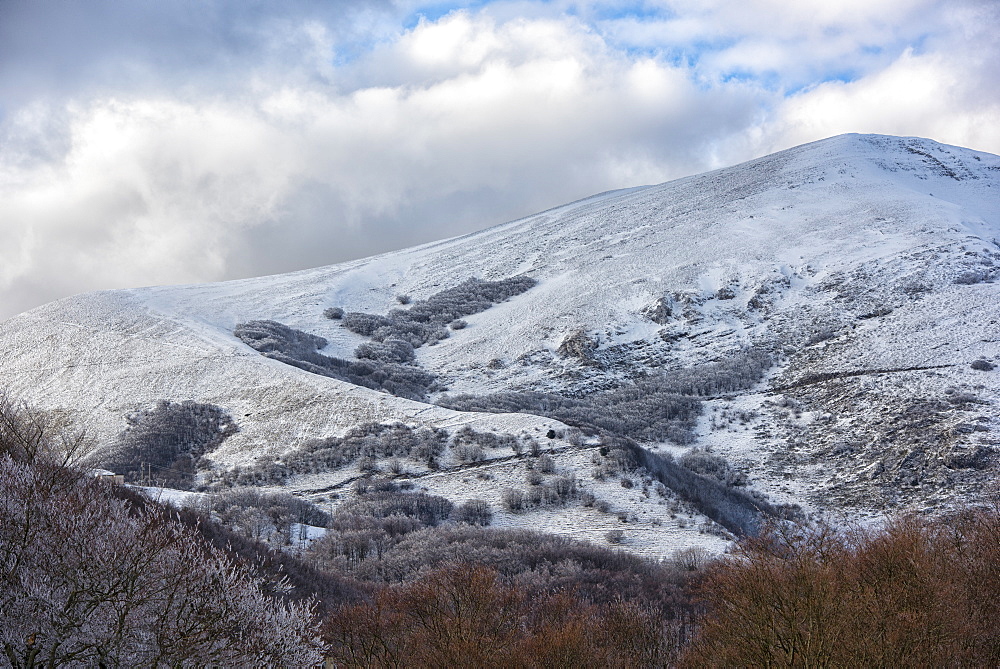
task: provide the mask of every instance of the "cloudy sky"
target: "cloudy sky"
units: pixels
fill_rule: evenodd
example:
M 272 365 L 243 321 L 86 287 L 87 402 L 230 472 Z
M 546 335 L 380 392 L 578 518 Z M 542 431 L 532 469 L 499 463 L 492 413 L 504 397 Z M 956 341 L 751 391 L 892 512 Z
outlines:
M 95 289 L 240 278 L 323 265 L 471 231 L 609 189 L 666 181 L 846 131 L 916 135 L 1000 154 L 1000 2 L 991 0 L 726 0 L 420 2 L 408 0 L 283 0 L 3 0 L 0 4 L 0 319 L 68 294 Z

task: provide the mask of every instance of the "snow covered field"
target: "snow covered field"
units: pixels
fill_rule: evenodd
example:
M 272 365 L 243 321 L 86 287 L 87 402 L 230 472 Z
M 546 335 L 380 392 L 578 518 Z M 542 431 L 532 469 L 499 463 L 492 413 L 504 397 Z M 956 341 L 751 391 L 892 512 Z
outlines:
M 250 462 L 267 453 L 275 458 L 310 439 L 340 434 L 359 423 L 400 421 L 409 425 L 521 434 L 565 428 L 558 421 L 533 415 L 462 413 L 344 383 L 265 358 L 231 334 L 236 324 L 269 318 L 329 340 L 322 353 L 347 358 L 364 339 L 322 315 L 328 306 L 385 315 L 404 293 L 418 301 L 473 276 L 493 281 L 525 273 L 539 282 L 531 290 L 465 319 L 469 325 L 438 343 L 417 349 L 417 363 L 443 380 L 450 394 L 530 389 L 580 393 L 626 383 L 645 374 L 719 361 L 750 345 L 769 347 L 778 361 L 764 380 L 749 391 L 705 400 L 694 445 L 658 447 L 679 456 L 693 446 L 721 456 L 773 501 L 801 504 L 807 511 L 873 513 L 906 507 L 935 508 L 990 492 L 1000 423 L 996 409 L 1000 372 L 972 369 L 977 360 L 1000 365 L 1000 157 L 919 139 L 847 134 L 709 173 L 659 185 L 608 193 L 466 236 L 339 265 L 241 281 L 93 293 L 55 302 L 0 323 L 0 377 L 9 394 L 76 421 L 107 444 L 123 429 L 125 415 L 163 400 L 195 400 L 222 406 L 241 428 L 211 458 L 220 469 Z M 589 450 L 559 453 L 556 464 L 611 507 L 610 514 L 580 505 L 515 514 L 498 512 L 494 524 L 536 528 L 604 542 L 610 530 L 623 530 L 625 549 L 660 557 L 691 544 L 721 551 L 727 541 L 704 530 L 705 519 L 674 508 L 636 477 L 634 488 L 592 479 Z M 497 503 L 504 487 L 525 486 L 522 460 L 482 465 L 485 480 L 466 470 L 418 478 L 418 485 L 459 502 L 476 496 Z M 597 344 L 592 360 L 559 354 L 560 343 L 579 330 Z M 288 486 L 305 494 L 348 474 L 337 471 L 321 481 L 296 478 Z M 658 303 L 670 312 L 654 321 L 648 314 Z

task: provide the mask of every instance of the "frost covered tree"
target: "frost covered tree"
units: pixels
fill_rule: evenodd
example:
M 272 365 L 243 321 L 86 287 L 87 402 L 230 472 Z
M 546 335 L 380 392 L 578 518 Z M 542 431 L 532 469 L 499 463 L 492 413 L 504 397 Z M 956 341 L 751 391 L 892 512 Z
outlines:
M 159 504 L 137 504 L 103 483 L 48 456 L 57 446 L 43 425 L 29 423 L 0 406 L 0 421 L 7 427 L 0 436 L 0 653 L 11 666 L 142 666 L 179 665 L 311 666 L 321 659 L 312 630 L 311 605 L 283 603 L 261 590 L 262 582 L 247 569 L 208 544 Z M 38 446 L 30 454 L 19 447 L 27 438 Z
M 199 458 L 210 453 L 240 429 L 224 409 L 214 405 L 192 401 L 174 402 L 161 400 L 154 406 L 134 413 L 126 417 L 127 427 L 119 436 L 113 447 L 93 463 L 125 475 L 129 481 L 137 477 L 143 463 L 156 467 L 157 478 L 177 487 L 185 487 L 191 483 Z

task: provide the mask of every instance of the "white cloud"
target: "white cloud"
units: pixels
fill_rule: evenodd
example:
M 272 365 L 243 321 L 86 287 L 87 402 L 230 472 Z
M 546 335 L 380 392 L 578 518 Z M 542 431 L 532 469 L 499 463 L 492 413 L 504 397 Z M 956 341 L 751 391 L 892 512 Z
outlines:
M 955 27 L 935 40 L 935 47 L 919 53 L 909 47 L 885 68 L 852 82 L 829 82 L 818 85 L 784 101 L 764 126 L 770 139 L 765 148 L 784 147 L 843 132 L 866 132 L 929 137 L 947 143 L 1000 153 L 1000 73 L 995 68 L 1000 59 L 1000 47 L 990 34 L 1000 18 L 1000 7 L 994 5 L 992 11 L 982 4 L 964 8 L 958 7 L 946 17 Z
M 987 32 L 997 12 L 983 3 L 945 4 L 925 0 L 854 3 L 852 12 L 835 3 L 792 4 L 750 0 L 745 3 L 670 3 L 674 13 L 641 20 L 617 15 L 609 4 L 551 3 L 531 14 L 532 3 L 494 3 L 479 11 L 460 11 L 393 32 L 390 13 L 353 9 L 351 23 L 337 22 L 306 3 L 283 15 L 236 11 L 235 28 L 197 33 L 193 50 L 217 54 L 202 68 L 184 54 L 170 56 L 161 74 L 149 49 L 132 39 L 126 52 L 135 56 L 120 87 L 90 75 L 41 95 L 2 97 L 0 165 L 0 317 L 71 292 L 115 286 L 224 279 L 328 263 L 476 229 L 607 189 L 661 181 L 836 133 L 852 131 L 923 135 L 987 150 L 1000 151 L 996 47 Z M 72 72 L 82 74 L 114 59 L 115 49 L 88 42 Z M 831 63 L 857 69 L 855 81 L 821 83 Z M 725 79 L 725 72 L 770 72 L 779 82 Z M 221 25 L 230 5 L 217 1 L 209 27 Z M 169 25 L 150 39 L 182 46 Z M 0 96 L 14 84 L 0 73 Z M 903 48 L 920 33 L 918 49 Z

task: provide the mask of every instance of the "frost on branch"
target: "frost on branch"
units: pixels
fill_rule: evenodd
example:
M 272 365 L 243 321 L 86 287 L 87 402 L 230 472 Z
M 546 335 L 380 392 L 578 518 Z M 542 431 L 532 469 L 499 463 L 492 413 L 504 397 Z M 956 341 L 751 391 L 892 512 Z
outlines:
M 115 495 L 113 489 L 41 453 L 26 454 L 16 445 L 32 435 L 31 426 L 0 406 L 0 420 L 7 428 L 0 435 L 0 652 L 11 666 L 161 666 L 312 666 L 321 659 L 311 627 L 311 605 L 281 602 L 263 592 L 260 579 L 213 548 L 156 504 L 138 505 Z M 38 441 L 49 439 L 44 429 Z

